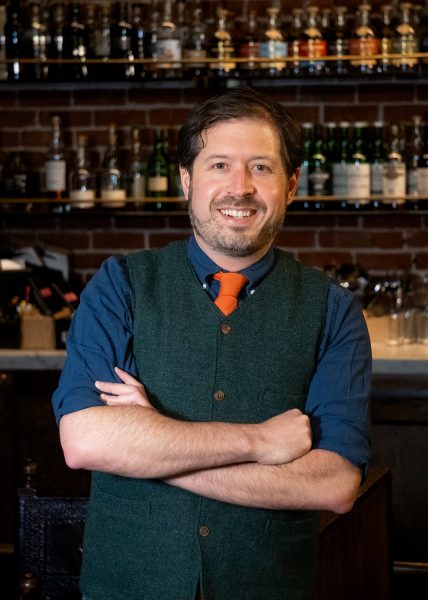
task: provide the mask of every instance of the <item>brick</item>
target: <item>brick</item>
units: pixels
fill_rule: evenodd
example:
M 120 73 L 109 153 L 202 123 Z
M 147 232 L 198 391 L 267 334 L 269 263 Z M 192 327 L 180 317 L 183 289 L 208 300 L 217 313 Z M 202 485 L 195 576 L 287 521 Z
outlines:
M 368 270 L 374 269 L 386 271 L 410 270 L 412 266 L 412 255 L 409 253 L 380 253 L 371 252 L 367 253 L 357 253 L 356 257 L 356 261 Z
M 308 122 L 314 123 L 320 121 L 320 107 L 318 106 L 291 105 L 287 107 L 290 111 L 301 123 Z
M 89 90 L 82 89 L 73 91 L 73 105 L 77 107 L 84 106 L 98 107 L 99 106 L 111 106 L 116 105 L 121 108 L 126 102 L 126 94 L 125 90 L 114 89 L 108 90 L 110 89 L 91 89 Z
M 20 130 L 10 130 L 8 131 L 4 129 L 0 131 L 0 146 L 2 150 L 6 150 L 9 148 L 13 148 L 21 146 L 22 141 L 21 134 Z
M 43 107 L 44 109 L 49 106 L 60 106 L 62 107 L 71 105 L 71 92 L 58 90 L 36 89 L 31 89 L 31 91 L 27 91 L 23 90 L 19 91 L 18 102 L 21 107 Z
M 155 105 L 164 104 L 172 100 L 176 105 L 182 103 L 183 90 L 175 89 L 166 91 L 165 88 L 159 87 L 145 87 L 139 88 L 130 89 L 128 93 L 129 103 L 146 105 L 148 107 Z
M 362 216 L 362 227 L 370 229 L 381 229 L 379 228 L 393 229 L 397 228 L 401 229 L 414 228 L 421 228 L 421 216 L 416 214 L 402 213 L 397 213 L 395 214 L 386 214 L 378 213 L 371 215 L 366 215 Z
M 81 127 L 83 126 L 88 127 L 92 125 L 92 121 L 91 112 L 83 110 L 81 111 L 65 110 L 58 111 L 53 109 L 46 111 L 40 111 L 39 118 L 40 125 L 46 127 L 51 127 L 52 117 L 54 115 L 59 115 L 61 119 L 61 125 L 63 131 L 71 127 Z
M 143 231 L 150 229 L 164 229 L 167 225 L 167 218 L 162 216 L 130 215 L 125 216 L 121 215 L 122 216 L 115 216 L 114 219 L 115 227 L 118 229 L 130 229 L 134 230 L 138 229 Z
M 427 270 L 428 268 L 428 252 L 419 252 L 421 253 L 416 253 L 415 256 L 414 263 L 416 268 L 421 269 Z
M 384 120 L 387 122 L 398 122 L 409 121 L 412 115 L 421 115 L 424 122 L 428 119 L 428 103 L 425 97 L 425 104 L 413 104 L 385 105 L 384 108 Z
M 29 110 L 18 110 L 6 108 L 5 110 L 0 111 L 0 127 L 14 128 L 20 128 L 24 126 L 28 126 L 35 125 L 36 121 L 36 115 L 35 111 Z
M 124 249 L 128 250 L 132 249 L 136 250 L 144 248 L 144 233 L 139 233 L 123 232 L 119 233 L 113 232 L 109 232 L 105 233 L 93 233 L 93 245 L 94 249 Z
M 189 231 L 191 230 L 191 227 L 189 217 L 187 213 L 186 214 L 173 216 L 169 217 L 168 222 L 169 222 L 169 226 L 174 229 L 185 229 Z
M 253 86 L 255 90 L 263 95 L 267 96 L 271 100 L 277 101 L 282 104 L 286 107 L 290 104 L 295 103 L 299 101 L 299 96 L 298 98 L 300 88 L 297 86 L 288 86 L 281 88 L 267 85 L 263 85 L 259 86 L 256 81 Z M 291 110 L 294 112 L 294 106 Z
M 274 242 L 276 246 L 285 247 L 302 247 L 313 246 L 315 243 L 315 236 L 314 232 L 308 231 L 293 231 L 289 229 L 288 230 L 284 230 L 278 233 L 276 237 Z
M 1 232 L 0 240 L 3 247 L 10 246 L 17 248 L 34 245 L 37 240 L 37 232 L 23 231 L 9 231 L 5 232 Z
M 58 223 L 57 216 L 52 214 L 37 214 L 36 210 L 29 213 L 24 212 L 17 214 L 8 215 L 6 219 L 6 227 L 9 229 L 23 230 L 27 229 L 31 231 L 36 231 L 45 230 L 50 231 L 57 228 Z
M 375 232 L 373 235 L 373 242 L 372 246 L 375 248 L 392 249 L 398 249 L 403 247 L 403 236 L 402 232 L 394 231 L 396 232 Z
M 51 133 L 48 131 L 41 131 L 34 128 L 30 130 L 23 130 L 21 134 L 22 139 L 22 143 L 24 147 L 42 147 L 47 149 L 49 147 L 51 139 Z
M 299 86 L 298 91 L 298 101 L 301 102 L 324 103 L 346 103 L 354 105 L 356 101 L 355 87 L 351 85 L 329 86 L 324 87 L 318 83 L 319 84 Z
M 78 249 L 80 250 L 89 248 L 90 236 L 90 232 L 72 232 L 61 229 L 62 230 L 54 233 L 43 233 L 43 240 L 45 243 L 50 245 L 73 250 Z
M 108 258 L 113 253 L 102 253 L 100 252 L 96 253 L 92 253 L 86 252 L 84 253 L 73 253 L 70 258 L 71 258 L 70 262 L 73 269 L 97 269 L 101 266 L 102 262 Z
M 155 248 L 162 247 L 169 243 L 173 241 L 185 239 L 189 236 L 183 232 L 184 233 L 150 233 L 148 237 L 149 248 Z
M 390 84 L 382 82 L 377 85 L 357 85 L 358 101 L 362 103 L 375 103 L 382 104 L 390 98 L 393 98 L 394 103 L 408 103 L 412 102 L 415 92 L 415 85 L 408 81 L 402 84 L 395 82 L 394 84 Z
M 305 264 L 319 268 L 324 268 L 324 266 L 331 264 L 338 266 L 346 262 L 353 262 L 353 258 L 351 252 L 346 252 L 328 251 L 325 250 L 321 251 L 315 251 L 311 252 L 299 251 L 297 256 L 299 260 Z
M 319 228 L 334 228 L 336 225 L 336 217 L 322 212 L 315 214 L 305 214 L 297 215 L 290 211 L 285 215 L 285 227 L 290 227 Z
M 148 114 L 149 122 L 153 125 L 181 125 L 189 114 L 190 110 L 188 109 L 173 107 L 169 108 L 165 108 L 151 109 Z
M 373 237 L 372 233 L 358 230 L 340 231 L 335 230 L 327 232 L 323 231 L 319 233 L 319 242 L 322 247 L 354 248 L 353 247 L 359 248 L 364 247 L 370 247 L 373 242 Z
M 364 121 L 373 122 L 380 119 L 379 110 L 379 105 L 368 105 L 357 104 L 353 105 L 351 111 L 349 105 L 337 106 L 330 106 L 326 105 L 324 108 L 324 119 L 326 122 L 331 121 L 335 122 L 348 121 L 352 123 L 358 121 Z
M 2 90 L 1 89 L 0 98 L 0 107 L 5 108 L 12 108 L 17 106 L 18 102 L 18 96 L 17 92 L 10 92 Z
M 105 231 L 111 228 L 113 220 L 109 214 L 100 214 L 98 211 L 96 212 L 75 209 L 70 213 L 66 215 L 62 218 L 62 225 L 68 229 L 85 230 L 95 231 L 100 230 Z
M 415 232 L 413 231 L 410 233 L 405 232 L 405 242 L 407 246 L 414 247 L 428 247 L 428 230 L 426 229 L 424 230 L 420 230 Z
M 99 126 L 108 127 L 111 123 L 115 123 L 118 127 L 125 126 L 133 126 L 137 127 L 146 123 L 146 112 L 143 110 L 128 109 L 125 104 L 121 109 L 111 110 L 105 110 L 103 109 L 94 111 L 94 125 Z

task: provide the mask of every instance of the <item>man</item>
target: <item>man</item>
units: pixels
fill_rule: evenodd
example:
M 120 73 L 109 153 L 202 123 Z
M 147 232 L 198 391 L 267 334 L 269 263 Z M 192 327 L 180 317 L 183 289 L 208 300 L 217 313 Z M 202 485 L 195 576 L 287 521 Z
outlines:
M 268 101 L 248 88 L 219 95 L 197 105 L 180 132 L 178 153 L 182 180 L 194 234 L 188 241 L 106 262 L 85 289 L 68 338 L 68 357 L 54 401 L 65 458 L 69 467 L 93 470 L 90 509 L 86 527 L 81 587 L 89 600 L 195 600 L 260 600 L 311 599 L 316 571 L 318 510 L 326 509 L 341 513 L 351 509 L 369 458 L 367 397 L 370 383 L 370 347 L 363 317 L 351 293 L 332 283 L 325 275 L 295 262 L 289 255 L 271 246 L 283 222 L 286 207 L 294 199 L 302 153 L 301 127 L 281 105 Z M 232 272 L 243 290 L 229 294 L 224 308 L 223 274 Z

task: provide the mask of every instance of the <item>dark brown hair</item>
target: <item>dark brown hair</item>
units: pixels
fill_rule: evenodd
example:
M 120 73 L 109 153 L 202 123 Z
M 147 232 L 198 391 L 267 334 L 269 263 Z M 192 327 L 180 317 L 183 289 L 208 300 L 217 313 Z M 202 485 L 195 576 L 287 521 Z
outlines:
M 303 134 L 301 124 L 280 103 L 270 100 L 256 92 L 250 87 L 232 90 L 212 96 L 196 105 L 180 130 L 178 145 L 178 163 L 191 174 L 194 160 L 204 145 L 202 134 L 217 123 L 235 119 L 255 119 L 265 121 L 271 124 L 279 135 L 282 161 L 288 177 L 301 165 L 303 153 Z

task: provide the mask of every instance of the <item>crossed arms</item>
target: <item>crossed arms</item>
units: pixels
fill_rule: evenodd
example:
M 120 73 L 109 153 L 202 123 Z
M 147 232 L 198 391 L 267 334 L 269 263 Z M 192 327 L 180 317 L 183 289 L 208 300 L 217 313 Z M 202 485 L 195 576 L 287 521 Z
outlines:
M 324 450 L 311 450 L 312 440 L 309 418 L 297 409 L 290 410 L 258 424 L 234 424 L 219 422 L 200 423 L 179 421 L 160 414 L 150 403 L 143 385 L 124 371 L 115 369 L 123 383 L 96 382 L 101 398 L 108 406 L 87 408 L 63 416 L 60 422 L 60 437 L 66 461 L 69 467 L 109 472 L 123 476 L 139 478 L 161 478 L 169 484 L 213 499 L 251 507 L 278 509 L 324 509 L 342 513 L 351 510 L 361 479 L 360 470 L 338 454 Z

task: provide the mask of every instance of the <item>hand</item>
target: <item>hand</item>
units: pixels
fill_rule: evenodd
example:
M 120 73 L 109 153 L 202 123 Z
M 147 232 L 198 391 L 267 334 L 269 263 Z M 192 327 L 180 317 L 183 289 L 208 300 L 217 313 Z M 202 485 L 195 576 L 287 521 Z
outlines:
M 295 408 L 287 411 L 257 425 L 258 432 L 261 436 L 258 443 L 257 454 L 258 457 L 257 462 L 264 464 L 282 464 L 291 462 L 304 455 L 311 450 L 312 442 L 312 435 L 309 417 L 301 412 L 299 409 Z
M 137 405 L 155 410 L 149 401 L 147 395 L 144 385 L 132 376 L 118 367 L 115 367 L 115 371 L 123 383 L 117 383 L 96 381 L 95 386 L 101 391 L 100 398 L 109 406 L 123 405 L 124 406 Z

